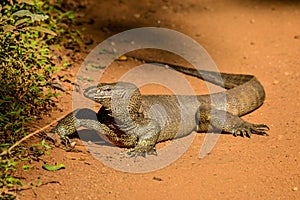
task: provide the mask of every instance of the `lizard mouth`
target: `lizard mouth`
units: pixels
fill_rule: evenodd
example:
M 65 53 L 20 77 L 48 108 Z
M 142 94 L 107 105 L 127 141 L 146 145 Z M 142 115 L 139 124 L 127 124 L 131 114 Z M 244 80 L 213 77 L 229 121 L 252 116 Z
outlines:
M 93 87 L 87 87 L 89 88 L 85 89 L 84 94 L 85 97 L 90 99 L 92 100 L 94 100 L 100 97 L 98 96 L 97 94 L 97 90 L 98 90 L 96 86 L 91 86 Z M 97 95 L 97 97 L 95 96 Z
M 111 96 L 111 91 L 102 90 L 100 89 L 96 86 L 92 86 L 85 89 L 84 94 L 85 97 L 90 99 L 93 100 L 97 100 L 95 101 L 99 100 L 104 99 Z

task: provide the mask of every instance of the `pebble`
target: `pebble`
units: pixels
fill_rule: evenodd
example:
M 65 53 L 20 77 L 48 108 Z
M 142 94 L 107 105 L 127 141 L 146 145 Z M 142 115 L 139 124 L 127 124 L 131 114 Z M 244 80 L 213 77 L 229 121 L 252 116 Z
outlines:
M 94 43 L 93 39 L 89 38 L 84 38 L 83 41 L 85 45 L 90 45 Z
M 140 18 L 141 16 L 141 15 L 137 13 L 138 14 L 134 14 L 135 19 L 136 18 Z
M 156 177 L 154 175 L 153 180 L 159 181 L 162 181 L 162 178 Z
M 298 187 L 293 187 L 292 190 L 294 191 L 298 191 Z
M 254 24 L 255 22 L 254 18 L 253 20 L 252 18 L 249 22 L 251 23 L 249 24 Z
M 300 35 L 296 35 L 295 34 L 294 39 L 300 39 Z
M 76 142 L 74 141 L 70 143 L 70 145 L 73 149 L 76 145 Z
M 279 81 L 278 80 L 274 80 L 273 83 L 275 85 L 279 84 Z
M 123 55 L 121 56 L 116 60 L 121 61 L 127 61 L 129 59 L 125 56 Z

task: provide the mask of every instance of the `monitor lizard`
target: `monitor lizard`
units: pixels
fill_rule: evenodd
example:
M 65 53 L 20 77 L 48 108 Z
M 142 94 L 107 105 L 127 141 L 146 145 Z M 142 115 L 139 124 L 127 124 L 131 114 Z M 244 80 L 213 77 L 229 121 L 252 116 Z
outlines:
M 240 118 L 242 116 L 258 108 L 263 104 L 265 97 L 264 88 L 254 75 L 220 73 L 222 79 L 216 78 L 219 73 L 210 71 L 200 70 L 169 64 L 170 67 L 178 71 L 201 79 L 223 87 L 227 91 L 212 94 L 192 96 L 193 95 L 142 95 L 139 90 L 134 84 L 126 82 L 103 83 L 87 88 L 84 93 L 84 96 L 102 105 L 97 114 L 92 110 L 85 108 L 75 110 L 62 119 L 52 131 L 56 132 L 63 141 L 69 142 L 68 136 L 76 132 L 76 128 L 81 126 L 98 131 L 103 134 L 114 144 L 121 147 L 132 148 L 127 151 L 127 155 L 131 157 L 150 155 L 157 155 L 155 145 L 160 142 L 189 135 L 193 131 L 201 132 L 219 130 L 238 136 L 239 135 L 249 137 L 253 134 L 267 135 L 269 128 L 266 124 L 252 124 Z

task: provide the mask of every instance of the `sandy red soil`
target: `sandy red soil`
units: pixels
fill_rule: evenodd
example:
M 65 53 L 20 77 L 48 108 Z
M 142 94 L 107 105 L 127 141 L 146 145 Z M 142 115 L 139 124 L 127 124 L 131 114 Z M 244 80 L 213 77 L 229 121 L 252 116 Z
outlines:
M 136 1 L 104 1 L 88 0 L 85 4 L 87 8 L 80 11 L 79 16 L 87 21 L 93 19 L 95 23 L 82 25 L 87 28 L 86 34 L 94 40 L 93 47 L 113 34 L 133 28 L 148 26 L 169 28 L 183 33 L 194 39 L 206 49 L 215 61 L 220 71 L 231 73 L 241 73 L 254 74 L 260 81 L 264 87 L 267 95 L 263 106 L 242 118 L 255 123 L 265 123 L 270 127 L 269 136 L 263 136 L 253 135 L 251 139 L 233 136 L 226 134 L 221 136 L 211 153 L 203 159 L 198 158 L 199 149 L 203 142 L 205 134 L 197 134 L 185 154 L 168 166 L 156 171 L 141 174 L 120 172 L 104 165 L 92 156 L 81 143 L 78 138 L 73 139 L 79 144 L 75 147 L 82 152 L 67 152 L 60 148 L 56 147 L 51 150 L 49 155 L 43 157 L 49 164 L 64 163 L 67 168 L 52 173 L 41 168 L 43 161 L 35 162 L 32 170 L 22 173 L 29 180 L 35 180 L 39 179 L 44 183 L 51 181 L 57 181 L 18 193 L 18 199 L 168 199 L 300 199 L 300 139 L 299 135 L 300 131 L 300 90 L 298 85 L 300 78 L 300 5 L 299 1 L 260 0 L 248 1 L 237 0 L 225 1 L 189 0 L 185 1 L 167 0 L 156 1 L 152 0 Z M 67 94 L 59 99 L 58 107 L 64 112 L 55 111 L 43 120 L 40 124 L 48 123 L 72 110 L 71 95 Z M 130 68 L 122 62 L 106 72 L 108 81 L 115 81 L 120 75 Z M 65 70 L 61 73 L 65 75 L 70 74 L 74 77 L 80 63 L 74 62 L 70 70 Z M 144 88 L 143 93 L 160 93 L 159 89 L 155 87 Z M 197 89 L 199 80 L 190 77 L 191 85 Z M 77 56 L 84 58 L 89 49 Z

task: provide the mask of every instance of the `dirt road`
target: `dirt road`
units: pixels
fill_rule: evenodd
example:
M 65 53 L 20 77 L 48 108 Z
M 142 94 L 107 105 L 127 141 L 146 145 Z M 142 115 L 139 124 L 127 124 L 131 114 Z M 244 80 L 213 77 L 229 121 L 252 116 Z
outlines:
M 62 163 L 66 164 L 66 169 L 55 172 L 48 172 L 41 168 L 42 162 L 35 163 L 33 169 L 22 175 L 34 180 L 39 179 L 44 183 L 54 180 L 60 182 L 47 184 L 40 187 L 18 193 L 18 199 L 156 199 L 300 199 L 300 127 L 300 87 L 298 86 L 300 78 L 300 3 L 289 1 L 270 0 L 266 1 L 244 1 L 240 0 L 224 1 L 191 0 L 183 1 L 170 0 L 118 1 L 104 1 L 88 0 L 82 17 L 88 20 L 93 19 L 94 23 L 84 25 L 87 29 L 86 33 L 94 39 L 93 47 L 113 34 L 133 28 L 148 26 L 169 28 L 183 33 L 194 39 L 206 49 L 215 61 L 220 71 L 232 73 L 243 73 L 254 74 L 261 82 L 265 88 L 267 96 L 264 106 L 243 118 L 252 122 L 269 124 L 270 129 L 268 137 L 254 135 L 251 139 L 226 135 L 221 136 L 210 155 L 202 159 L 198 158 L 199 149 L 205 137 L 202 133 L 197 135 L 185 154 L 165 168 L 149 173 L 136 174 L 120 172 L 106 166 L 90 155 L 80 143 L 79 139 L 75 139 L 81 152 L 66 152 L 59 148 L 54 148 L 44 159 L 53 164 Z M 59 107 L 63 108 L 63 112 L 54 112 L 41 123 L 48 123 L 60 116 L 71 111 L 70 94 L 60 99 Z M 129 68 L 123 64 L 111 68 L 107 75 L 107 80 L 114 81 L 121 74 Z M 75 75 L 80 63 L 74 63 L 72 70 L 63 72 Z M 144 88 L 144 93 L 158 93 L 158 88 Z M 190 79 L 193 86 L 198 88 L 198 80 Z

